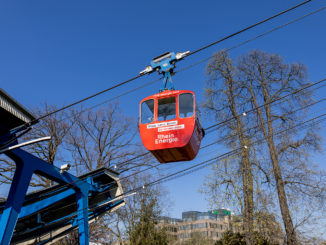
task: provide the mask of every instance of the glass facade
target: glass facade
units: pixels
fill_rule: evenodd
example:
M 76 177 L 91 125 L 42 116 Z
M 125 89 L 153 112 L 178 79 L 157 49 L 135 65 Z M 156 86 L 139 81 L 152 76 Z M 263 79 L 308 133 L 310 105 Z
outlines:
M 182 213 L 182 219 L 163 219 L 167 221 L 170 220 L 170 222 L 164 223 L 159 223 L 160 227 L 165 227 L 168 232 L 168 235 L 178 242 L 174 244 L 182 244 L 188 239 L 200 236 L 205 237 L 210 240 L 216 241 L 220 240 L 225 232 L 229 230 L 233 232 L 242 232 L 242 218 L 238 216 L 231 215 L 230 211 L 226 209 L 220 209 L 207 212 L 190 211 Z M 278 230 L 278 236 L 276 233 L 276 244 L 282 244 L 278 241 L 283 241 L 284 235 L 282 231 L 282 226 L 276 222 L 272 225 Z M 272 236 L 274 237 L 275 230 L 273 230 Z
M 162 218 L 167 222 L 165 226 L 170 235 L 177 239 L 184 240 L 197 236 L 205 237 L 216 241 L 222 238 L 224 232 L 232 228 L 230 223 L 231 221 L 231 213 L 227 210 L 222 209 L 217 212 L 210 211 L 206 212 L 190 211 L 182 213 L 182 219 Z M 170 227 L 173 226 L 173 228 Z

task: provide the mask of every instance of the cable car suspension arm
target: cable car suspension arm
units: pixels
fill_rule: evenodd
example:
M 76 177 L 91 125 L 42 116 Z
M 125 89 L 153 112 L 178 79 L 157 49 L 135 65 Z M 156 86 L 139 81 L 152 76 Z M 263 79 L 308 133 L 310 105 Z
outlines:
M 151 61 L 150 65 L 146 67 L 143 71 L 140 72 L 140 75 L 150 74 L 151 73 L 155 71 L 156 71 L 160 74 L 163 74 L 163 85 L 161 90 L 159 91 L 170 90 L 174 90 L 174 86 L 172 80 L 172 75 L 174 74 L 173 69 L 175 68 L 175 64 L 176 62 L 181 60 L 189 54 L 190 54 L 190 50 L 185 52 L 181 53 L 168 52 L 156 57 Z M 167 84 L 169 81 L 169 86 L 167 89 Z

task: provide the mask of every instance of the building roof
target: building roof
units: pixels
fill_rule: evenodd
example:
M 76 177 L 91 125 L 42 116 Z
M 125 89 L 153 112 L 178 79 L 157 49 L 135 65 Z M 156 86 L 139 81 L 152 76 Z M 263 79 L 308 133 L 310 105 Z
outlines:
M 9 95 L 2 89 L 0 87 L 0 131 L 8 131 L 12 129 L 25 123 L 27 123 L 32 121 L 36 119 L 32 114 L 14 99 Z

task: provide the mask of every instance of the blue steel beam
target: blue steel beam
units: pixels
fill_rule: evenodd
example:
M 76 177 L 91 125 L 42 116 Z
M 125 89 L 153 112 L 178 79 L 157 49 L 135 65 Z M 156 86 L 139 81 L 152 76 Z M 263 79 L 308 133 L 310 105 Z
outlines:
M 22 204 L 23 204 L 26 193 L 33 173 L 30 168 L 26 165 L 20 162 L 16 162 L 17 167 L 14 176 L 13 182 L 12 182 L 6 205 L 1 217 L 0 224 L 1 229 L 0 230 L 0 237 L 1 245 L 5 245 L 9 244 L 12 236 L 13 230 L 16 224 L 18 216 L 20 212 Z
M 45 199 L 39 201 L 35 203 L 22 207 L 21 211 L 19 215 L 19 218 L 22 218 L 33 214 L 34 213 L 39 211 L 47 207 L 51 204 L 51 205 L 63 199 L 72 195 L 76 194 L 76 190 L 72 189 L 69 189 L 67 190 L 55 195 L 56 196 L 49 197 Z
M 60 174 L 60 169 L 44 161 L 21 149 L 17 149 L 4 153 L 16 162 L 16 169 L 13 181 L 11 186 L 6 204 L 0 220 L 0 225 L 3 229 L 0 230 L 0 244 L 5 245 L 9 244 L 20 212 L 24 201 L 29 184 L 33 174 L 36 173 L 49 179 L 64 184 L 70 184 L 80 192 L 87 193 L 90 191 L 97 191 L 96 187 L 66 172 Z M 85 240 L 80 242 L 80 244 L 88 244 L 86 236 L 84 236 Z M 88 194 L 82 197 L 87 199 L 86 205 L 88 204 Z M 80 229 L 85 229 L 86 225 L 80 227 Z
M 43 245 L 48 243 L 72 231 L 78 227 L 78 222 L 77 218 L 72 218 L 65 224 L 71 224 L 72 226 L 65 231 L 52 237 L 38 243 L 39 245 Z M 98 210 L 89 212 L 89 221 L 93 220 L 97 217 L 103 214 L 113 208 L 124 202 L 125 201 L 121 200 L 116 203 L 111 204 L 107 206 L 98 209 Z
M 47 223 L 46 225 L 52 225 L 59 222 L 60 223 L 60 227 L 65 227 L 63 226 L 71 225 L 71 227 L 68 227 L 66 231 L 61 232 L 65 235 L 67 230 L 71 231 L 72 230 L 77 228 L 79 224 L 78 225 L 78 221 L 77 212 L 68 215 L 52 222 Z M 115 203 L 111 203 L 108 205 L 101 207 L 95 207 L 88 211 L 88 220 L 90 221 L 119 205 L 125 201 L 121 200 L 120 200 Z M 44 244 L 48 242 L 53 241 L 53 239 L 55 239 L 59 236 L 58 234 L 54 236 L 39 243 L 40 244 Z M 38 233 L 38 229 L 42 227 L 43 226 L 38 226 L 40 227 L 35 227 L 28 231 L 29 232 L 34 231 L 36 235 Z M 21 236 L 24 232 L 20 234 Z
M 84 192 L 81 191 L 76 194 L 77 203 L 77 217 L 79 229 L 79 240 L 83 242 L 85 244 L 89 244 L 89 233 L 88 214 L 88 192 Z

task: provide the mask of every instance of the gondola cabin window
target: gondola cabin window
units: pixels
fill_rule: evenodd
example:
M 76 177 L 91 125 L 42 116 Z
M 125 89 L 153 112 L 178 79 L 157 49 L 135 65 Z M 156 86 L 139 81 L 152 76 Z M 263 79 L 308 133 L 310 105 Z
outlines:
M 158 101 L 158 110 L 157 121 L 162 121 L 171 120 L 176 118 L 176 98 L 174 97 L 170 97 L 166 98 L 160 99 Z
M 154 99 L 150 99 L 143 102 L 142 101 L 141 108 L 141 123 L 144 124 L 150 123 L 154 121 Z
M 194 100 L 193 95 L 190 93 L 179 94 L 179 117 L 182 118 L 192 117 L 193 116 Z

